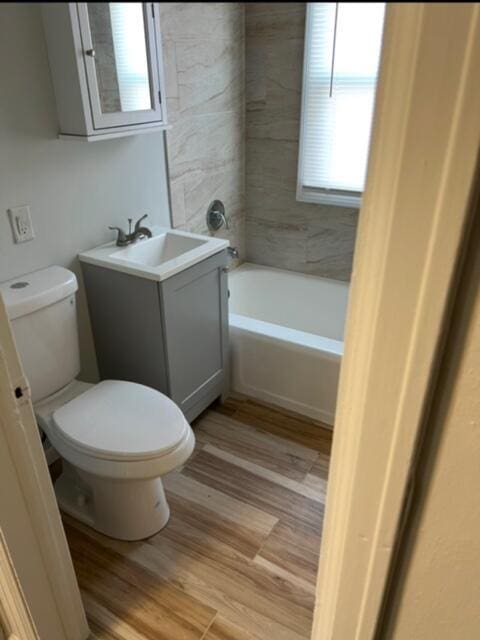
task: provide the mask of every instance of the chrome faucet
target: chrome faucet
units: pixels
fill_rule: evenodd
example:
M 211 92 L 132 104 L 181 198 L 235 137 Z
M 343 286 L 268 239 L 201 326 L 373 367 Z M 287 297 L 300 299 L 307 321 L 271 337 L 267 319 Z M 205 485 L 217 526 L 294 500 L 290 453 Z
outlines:
M 145 213 L 135 224 L 133 232 L 131 231 L 132 218 L 128 218 L 129 226 L 129 232 L 127 233 L 119 227 L 113 226 L 107 227 L 111 230 L 116 230 L 118 233 L 116 241 L 116 246 L 125 246 L 134 242 L 138 239 L 144 237 L 152 238 L 152 231 L 147 226 L 141 226 L 141 222 L 149 215 Z

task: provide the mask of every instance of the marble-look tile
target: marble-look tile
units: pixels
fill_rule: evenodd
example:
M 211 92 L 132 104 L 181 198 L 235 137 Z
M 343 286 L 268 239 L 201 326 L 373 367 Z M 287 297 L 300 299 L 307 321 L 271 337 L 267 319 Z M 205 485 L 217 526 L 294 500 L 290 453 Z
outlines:
M 298 144 L 294 141 L 290 142 L 286 140 L 249 139 L 246 149 L 246 178 L 248 186 L 258 186 L 267 189 L 285 191 L 289 193 L 294 193 L 296 188 L 298 157 Z
M 303 64 L 305 3 L 246 3 L 246 239 L 248 260 L 272 266 L 344 280 L 348 280 L 350 276 L 358 212 L 352 209 L 300 202 L 296 201 L 298 150 Z
M 293 2 L 263 2 L 265 3 L 257 2 L 248 2 L 246 5 L 246 11 L 247 17 L 251 15 L 256 15 L 267 14 L 272 17 L 280 15 L 283 13 L 289 13 L 293 11 L 305 10 L 305 3 Z
M 295 200 L 295 193 L 288 190 L 284 191 L 278 190 L 274 193 L 268 188 L 247 185 L 247 193 L 246 206 L 249 217 L 265 221 L 271 224 L 277 223 L 280 225 L 290 224 L 301 225 L 307 228 L 311 218 L 310 209 L 314 215 L 318 215 L 320 205 L 315 205 L 299 203 Z
M 265 45 L 267 58 L 266 74 L 267 90 L 267 104 L 272 105 L 277 105 L 287 109 L 296 108 L 300 113 L 302 84 L 304 42 L 303 38 L 276 41 Z
M 246 56 L 247 63 L 246 76 L 246 105 L 247 111 L 255 111 L 263 109 L 269 109 L 272 116 L 281 112 L 285 115 L 300 117 L 303 64 L 303 40 L 295 39 L 287 41 L 283 41 L 255 46 L 248 44 Z
M 246 3 L 245 25 L 247 40 L 257 40 L 264 43 L 275 41 L 283 41 L 294 38 L 304 39 L 305 25 L 306 3 L 271 3 L 270 7 L 275 7 L 273 10 L 260 12 L 255 11 L 255 6 L 261 3 Z M 277 4 L 282 4 L 280 10 L 276 9 Z
M 162 47 L 165 78 L 165 88 L 168 99 L 178 99 L 179 94 L 178 89 L 178 74 L 177 63 L 176 44 L 173 39 L 163 38 L 162 41 Z
M 215 236 L 227 238 L 245 256 L 245 185 L 244 152 L 245 143 L 244 86 L 245 61 L 244 56 L 244 3 L 162 3 L 160 9 L 165 66 L 168 119 L 173 128 L 167 132 L 167 146 L 171 184 L 172 222 L 175 227 L 202 234 L 210 235 L 205 219 L 207 209 L 211 201 L 218 198 L 224 202 L 229 222 L 229 230 L 222 228 Z
M 266 54 L 265 47 L 251 43 L 246 48 L 245 92 L 246 109 L 250 110 L 263 109 L 266 105 L 267 90 L 266 89 Z
M 225 205 L 227 218 L 229 222 L 234 212 L 244 208 L 244 195 L 243 164 L 241 159 L 236 159 L 217 169 L 198 170 L 189 174 L 185 182 L 185 196 L 186 218 L 188 222 L 194 218 L 205 217 L 207 206 L 215 199 L 221 200 Z
M 353 255 L 351 248 L 353 244 L 345 248 L 346 240 L 342 240 L 340 236 L 336 238 L 316 239 L 318 246 L 309 236 L 308 226 L 304 227 L 298 225 L 273 223 L 257 219 L 246 218 L 247 246 L 247 261 L 255 263 L 339 280 L 348 281 L 350 278 Z
M 256 105 L 252 108 L 252 102 L 248 106 L 248 115 L 246 125 L 246 139 L 248 144 L 250 140 L 262 140 L 267 139 L 288 142 L 298 142 L 299 138 L 300 118 L 299 108 L 294 108 L 288 109 L 281 106 L 274 108 L 267 106 L 260 108 Z
M 239 254 L 239 259 L 231 259 L 229 267 L 233 268 L 245 261 L 247 256 L 245 238 L 245 209 L 230 210 L 229 223 L 229 229 L 222 227 L 220 230 L 213 233 L 208 230 L 204 216 L 192 219 L 185 224 L 185 229 L 193 233 L 212 236 L 222 239 L 228 240 L 231 246 L 236 248 Z
M 299 271 L 303 270 L 306 260 L 306 242 L 308 230 L 305 226 L 293 223 L 289 224 L 282 224 L 246 217 L 247 254 L 247 260 L 254 263 Z
M 348 281 L 350 275 L 358 214 L 357 210 L 325 205 L 305 203 L 296 201 L 294 192 L 248 187 L 247 208 L 248 216 L 246 228 L 247 237 L 248 259 L 272 266 Z
M 356 214 L 349 224 L 343 224 L 339 221 L 324 220 L 322 216 L 316 221 L 309 225 L 309 233 L 306 244 L 306 269 L 307 273 L 321 274 L 325 276 L 342 280 L 349 280 L 353 258 L 353 253 L 356 231 Z
M 244 10 L 243 3 L 235 2 L 184 2 L 174 3 L 162 2 L 160 6 L 160 12 L 163 38 L 170 38 L 178 42 L 182 40 L 197 39 L 204 39 L 214 41 L 221 39 L 229 41 L 244 38 Z
M 307 261 L 306 266 L 302 269 L 302 273 L 313 275 L 340 281 L 349 282 L 351 278 L 353 259 L 353 252 L 351 251 L 344 254 L 338 254 L 326 257 L 320 261 L 318 261 L 311 263 Z
M 177 122 L 181 116 L 179 106 L 179 102 L 178 98 L 170 98 L 169 99 L 167 95 L 167 115 L 168 123 L 171 127 Z
M 233 41 L 221 40 L 203 40 L 193 39 L 188 41 L 181 41 L 176 44 L 176 57 L 177 67 L 179 106 L 183 114 L 187 115 L 203 113 L 213 113 L 241 109 L 243 104 L 244 88 L 244 60 L 243 43 L 238 40 Z
M 193 174 L 200 169 L 212 169 L 217 170 L 242 156 L 243 150 L 243 112 L 224 112 L 222 113 L 197 115 L 191 116 L 182 116 L 171 130 L 167 132 L 169 164 L 172 179 Z
M 180 228 L 184 226 L 186 222 L 185 200 L 184 185 L 183 179 L 171 180 L 170 183 L 171 207 L 172 227 L 176 228 Z

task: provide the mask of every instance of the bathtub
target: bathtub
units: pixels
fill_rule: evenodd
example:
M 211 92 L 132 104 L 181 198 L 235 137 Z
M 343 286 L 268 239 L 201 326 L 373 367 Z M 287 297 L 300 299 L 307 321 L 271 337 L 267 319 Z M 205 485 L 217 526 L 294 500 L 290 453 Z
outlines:
M 244 263 L 229 274 L 229 310 L 232 390 L 319 420 L 333 426 L 340 364 L 343 353 L 343 335 L 349 287 L 347 283 L 248 263 Z

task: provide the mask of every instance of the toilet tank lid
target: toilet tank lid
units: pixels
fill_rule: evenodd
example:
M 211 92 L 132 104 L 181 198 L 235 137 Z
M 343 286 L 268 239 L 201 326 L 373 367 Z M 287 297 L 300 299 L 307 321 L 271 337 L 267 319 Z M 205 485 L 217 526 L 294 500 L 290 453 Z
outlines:
M 39 309 L 48 306 L 65 298 L 75 292 L 78 288 L 77 280 L 75 274 L 65 268 L 57 266 L 53 266 L 23 275 L 4 282 L 0 284 L 0 291 L 4 300 L 8 316 L 10 320 L 30 314 Z

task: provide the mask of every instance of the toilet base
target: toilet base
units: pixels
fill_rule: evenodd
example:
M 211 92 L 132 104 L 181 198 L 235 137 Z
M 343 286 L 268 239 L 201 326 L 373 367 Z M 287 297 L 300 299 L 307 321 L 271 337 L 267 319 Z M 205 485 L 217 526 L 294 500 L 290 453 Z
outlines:
M 130 541 L 146 539 L 159 531 L 168 523 L 170 514 L 161 479 L 157 478 L 142 480 L 115 480 L 93 475 L 77 469 L 63 459 L 63 472 L 55 483 L 55 491 L 60 509 L 71 516 L 98 531 L 113 538 Z

